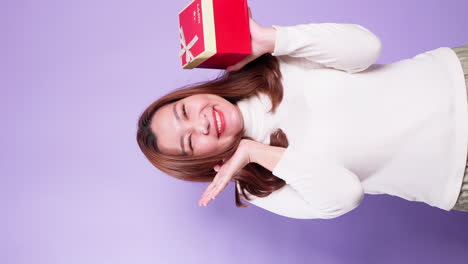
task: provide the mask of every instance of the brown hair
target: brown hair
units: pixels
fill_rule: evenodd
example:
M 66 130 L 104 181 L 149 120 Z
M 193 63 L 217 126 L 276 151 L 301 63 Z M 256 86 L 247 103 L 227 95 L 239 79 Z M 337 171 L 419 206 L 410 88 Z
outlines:
M 266 54 L 245 65 L 240 71 L 230 72 L 223 71 L 221 75 L 210 81 L 194 84 L 179 88 L 163 96 L 148 106 L 141 115 L 138 122 L 137 141 L 140 148 L 148 160 L 157 168 L 169 175 L 182 180 L 200 182 L 211 182 L 217 173 L 213 168 L 222 159 L 227 160 L 234 154 L 242 138 L 253 139 L 245 136 L 245 130 L 239 132 L 233 144 L 221 153 L 211 153 L 206 155 L 194 157 L 162 154 L 157 147 L 157 138 L 150 128 L 152 117 L 157 110 L 164 105 L 192 95 L 205 93 L 219 95 L 235 105 L 239 100 L 253 96 L 260 92 L 267 94 L 273 104 L 269 112 L 275 113 L 277 107 L 283 97 L 283 87 L 281 81 L 281 74 L 278 60 L 270 54 Z M 245 199 L 252 200 L 244 193 L 247 191 L 254 196 L 265 197 L 284 186 L 285 181 L 275 176 L 267 169 L 256 163 L 250 163 L 232 177 L 239 183 L 240 189 Z M 277 129 L 270 136 L 270 146 L 288 147 L 287 137 L 281 129 Z M 235 186 L 236 207 L 248 207 L 240 201 L 237 186 Z

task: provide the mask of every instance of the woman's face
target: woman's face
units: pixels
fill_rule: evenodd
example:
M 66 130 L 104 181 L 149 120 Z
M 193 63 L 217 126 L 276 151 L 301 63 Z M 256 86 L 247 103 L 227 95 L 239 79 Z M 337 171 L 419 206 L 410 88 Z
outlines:
M 157 110 L 153 116 L 151 123 L 151 129 L 156 134 L 158 147 L 163 154 L 182 155 L 196 156 L 211 153 L 217 153 L 229 147 L 235 141 L 235 135 L 243 129 L 244 124 L 242 115 L 237 105 L 231 103 L 222 97 L 211 94 L 198 94 L 184 98 L 172 103 L 165 105 Z M 221 128 L 221 133 L 219 136 L 218 125 L 219 121 Z

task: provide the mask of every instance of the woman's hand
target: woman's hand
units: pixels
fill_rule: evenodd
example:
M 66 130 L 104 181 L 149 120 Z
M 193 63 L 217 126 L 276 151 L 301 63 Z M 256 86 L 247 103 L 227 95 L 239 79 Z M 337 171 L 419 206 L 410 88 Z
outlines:
M 235 174 L 241 169 L 251 162 L 250 156 L 250 152 L 252 145 L 256 142 L 251 140 L 246 139 L 242 139 L 236 151 L 232 157 L 226 162 L 222 165 L 216 165 L 214 169 L 217 173 L 212 182 L 206 189 L 198 203 L 200 207 L 202 205 L 206 206 L 213 199 L 215 199 L 218 194 L 222 192 Z
M 249 19 L 249 23 L 251 38 L 252 54 L 248 56 L 239 62 L 226 68 L 226 71 L 237 71 L 250 62 L 264 54 L 274 52 L 275 43 L 276 37 L 276 29 L 272 27 L 267 28 L 259 25 L 251 18 L 250 7 L 249 12 L 250 17 Z

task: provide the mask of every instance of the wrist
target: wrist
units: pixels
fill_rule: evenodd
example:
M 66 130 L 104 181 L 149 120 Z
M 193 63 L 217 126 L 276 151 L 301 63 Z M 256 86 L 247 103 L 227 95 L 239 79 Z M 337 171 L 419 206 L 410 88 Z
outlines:
M 273 53 L 275 49 L 276 36 L 276 32 L 277 30 L 273 27 L 266 27 L 268 28 L 264 28 L 264 35 L 266 52 L 269 53 Z
M 267 145 L 259 142 L 253 141 L 249 149 L 249 156 L 250 162 L 256 163 L 271 171 L 272 171 L 279 161 L 283 153 L 286 148 L 274 146 Z

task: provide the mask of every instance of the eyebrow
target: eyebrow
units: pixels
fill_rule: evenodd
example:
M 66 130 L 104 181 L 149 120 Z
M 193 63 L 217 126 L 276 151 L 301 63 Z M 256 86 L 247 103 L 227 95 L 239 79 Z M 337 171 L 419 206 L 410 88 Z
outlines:
M 182 150 L 182 155 L 187 156 L 188 156 L 187 151 L 186 153 L 183 140 L 183 136 L 181 136 L 180 139 L 180 146 Z M 176 120 L 180 122 L 180 118 L 176 110 L 176 105 L 177 103 L 173 105 L 173 111 L 176 118 Z

